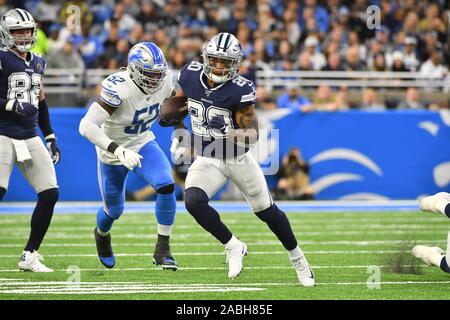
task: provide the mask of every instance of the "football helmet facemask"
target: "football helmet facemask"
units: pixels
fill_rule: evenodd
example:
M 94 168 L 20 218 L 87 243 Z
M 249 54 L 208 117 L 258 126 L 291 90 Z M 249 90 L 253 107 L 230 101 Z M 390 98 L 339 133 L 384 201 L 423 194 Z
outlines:
M 240 65 L 243 58 L 243 51 L 240 43 L 235 36 L 229 33 L 219 33 L 209 40 L 204 46 L 202 50 L 203 62 L 203 72 L 209 79 L 216 83 L 222 83 L 234 78 L 238 75 Z
M 4 44 L 6 46 L 11 49 L 16 49 L 19 51 L 24 53 L 30 51 L 36 41 L 37 25 L 34 20 L 30 13 L 25 10 L 21 9 L 12 9 L 3 15 L 0 19 L 0 38 Z M 31 35 L 16 34 L 14 33 L 19 30 L 31 30 Z

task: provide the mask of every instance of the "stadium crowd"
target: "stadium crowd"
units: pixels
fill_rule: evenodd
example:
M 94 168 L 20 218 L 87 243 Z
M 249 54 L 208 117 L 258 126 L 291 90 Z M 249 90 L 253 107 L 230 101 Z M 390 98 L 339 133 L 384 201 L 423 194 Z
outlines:
M 38 41 L 34 50 L 47 58 L 49 68 L 96 68 L 115 69 L 126 66 L 128 50 L 137 42 L 153 41 L 163 50 L 171 68 L 178 69 L 190 60 L 199 58 L 201 47 L 205 40 L 218 32 L 225 31 L 235 34 L 243 46 L 246 58 L 241 69 L 241 74 L 254 81 L 256 70 L 367 71 L 417 71 L 424 75 L 447 76 L 450 58 L 450 5 L 448 1 L 388 0 L 371 1 L 365 0 L 236 0 L 204 0 L 122 0 L 58 1 L 40 0 L 16 1 L 0 0 L 0 16 L 13 7 L 22 7 L 30 11 L 39 24 Z M 268 109 L 301 105 L 304 111 L 312 110 L 307 106 L 312 104 L 315 110 L 342 110 L 352 107 L 346 100 L 346 88 L 335 89 L 325 85 L 318 88 L 313 101 L 298 101 L 288 98 L 299 94 L 288 88 L 284 98 L 270 99 L 262 87 L 258 87 L 260 106 Z M 362 93 L 363 102 L 361 107 L 371 109 L 386 108 L 383 104 L 377 102 L 377 92 L 369 88 Z M 411 88 L 405 91 L 405 99 L 398 104 L 402 108 L 425 108 L 418 100 L 417 90 Z M 368 14 L 367 7 L 376 4 L 380 9 L 380 25 L 375 28 L 368 28 Z

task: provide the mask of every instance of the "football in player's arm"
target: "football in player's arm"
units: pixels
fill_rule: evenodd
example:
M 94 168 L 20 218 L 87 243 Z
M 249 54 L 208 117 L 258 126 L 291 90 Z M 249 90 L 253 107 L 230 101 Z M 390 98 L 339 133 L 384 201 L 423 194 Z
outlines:
M 37 193 L 38 199 L 31 220 L 31 232 L 18 264 L 21 270 L 37 272 L 52 272 L 53 270 L 42 264 L 42 257 L 38 252 L 52 219 L 53 211 L 59 195 L 54 165 L 60 161 L 61 156 L 51 124 L 42 80 L 45 68 L 45 62 L 43 58 L 30 51 L 36 40 L 36 34 L 37 26 L 31 14 L 22 9 L 13 9 L 4 14 L 0 19 L 0 37 L 4 45 L 0 50 L 0 154 L 3 160 L 0 164 L 0 201 L 7 191 L 12 170 L 15 163 Z M 46 147 L 38 135 L 38 125 L 44 136 Z
M 217 211 L 209 205 L 209 200 L 228 179 L 232 180 L 245 196 L 257 217 L 264 221 L 285 247 L 296 272 L 301 285 L 309 287 L 315 284 L 314 275 L 304 255 L 298 244 L 287 217 L 273 202 L 263 172 L 249 151 L 249 147 L 257 142 L 259 134 L 254 104 L 256 99 L 256 90 L 252 82 L 238 75 L 239 67 L 243 57 L 242 47 L 237 39 L 229 33 L 219 33 L 207 42 L 203 49 L 203 63 L 192 62 L 181 69 L 178 75 L 178 82 L 181 88 L 176 95 L 186 96 L 194 139 L 200 139 L 202 143 L 195 143 L 197 157 L 189 169 L 185 184 L 185 204 L 188 211 L 203 228 L 209 232 L 225 246 L 229 270 L 228 277 L 233 278 L 239 275 L 243 267 L 243 259 L 247 252 L 247 246 L 235 236 L 221 220 Z M 222 145 L 226 150 L 218 150 Z M 228 149 L 230 142 L 233 147 Z M 207 173 L 208 179 L 203 179 Z M 232 150 L 231 154 L 226 151 Z

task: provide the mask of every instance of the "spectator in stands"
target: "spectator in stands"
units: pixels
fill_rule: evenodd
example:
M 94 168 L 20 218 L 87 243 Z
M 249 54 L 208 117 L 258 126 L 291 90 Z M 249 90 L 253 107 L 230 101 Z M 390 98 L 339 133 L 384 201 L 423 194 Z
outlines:
M 7 12 L 13 8 L 8 2 L 10 1 L 6 0 L 0 0 L 0 16 L 2 16 Z
M 93 15 L 90 9 L 89 4 L 82 0 L 74 0 L 65 2 L 60 12 L 60 23 L 63 25 L 72 25 L 79 29 L 83 25 L 89 27 L 92 25 L 93 19 Z M 74 8 L 79 8 L 79 12 L 74 10 Z M 79 21 L 81 25 L 77 25 L 78 19 L 80 19 Z
M 49 34 L 48 39 L 48 53 L 49 55 L 61 49 L 64 45 L 66 41 L 59 36 L 61 27 L 59 24 L 55 23 L 50 26 L 48 30 Z
M 363 61 L 361 61 L 359 53 L 359 48 L 354 46 L 346 49 L 345 54 L 345 60 L 344 69 L 347 71 L 365 71 L 366 67 Z
M 392 55 L 393 62 L 392 63 L 391 70 L 395 72 L 406 72 L 410 71 L 405 67 L 404 60 L 404 56 L 402 52 L 400 51 L 394 51 Z
M 134 17 L 127 13 L 126 14 L 124 3 L 123 5 L 120 1 L 115 5 L 112 19 L 116 20 L 118 25 L 119 31 L 126 33 L 129 33 L 134 27 L 137 23 L 137 22 Z M 111 26 L 111 20 L 107 20 L 104 24 L 104 29 L 106 30 L 110 30 Z
M 372 69 L 371 67 L 371 71 L 376 71 L 380 72 L 383 71 L 387 71 L 387 67 L 384 53 L 378 53 L 374 55 Z
M 36 6 L 34 11 L 32 11 L 34 19 L 40 21 L 40 24 L 44 32 L 48 34 L 48 30 L 50 26 L 58 20 L 59 14 L 61 7 L 61 3 L 59 2 L 47 0 L 43 0 L 38 2 Z
M 278 108 L 297 109 L 301 111 L 312 111 L 312 104 L 308 98 L 300 95 L 299 88 L 295 85 L 291 85 L 284 94 L 280 95 L 277 100 L 277 104 Z
M 328 56 L 328 57 L 326 66 L 321 70 L 326 71 L 343 71 L 344 69 L 342 65 L 340 55 L 337 53 L 333 53 Z
M 313 107 L 315 111 L 335 111 L 339 110 L 340 106 L 337 100 L 330 87 L 331 86 L 325 85 L 320 85 L 317 89 L 317 90 L 314 96 L 313 103 Z
M 90 30 L 87 26 L 83 25 L 81 29 L 82 29 L 82 35 L 74 37 L 74 44 L 78 49 L 80 53 L 83 60 L 84 64 L 87 68 L 91 68 L 95 67 L 95 64 L 98 58 L 104 51 L 103 44 L 98 36 L 92 35 L 90 34 Z
M 379 102 L 377 94 L 375 90 L 371 88 L 370 88 L 363 90 L 361 109 L 369 111 L 378 111 L 385 110 L 385 107 L 386 108 L 384 104 Z
M 297 12 L 295 11 L 286 9 L 283 15 L 284 25 L 286 26 L 287 36 L 287 41 L 288 41 L 290 45 L 295 47 L 297 45 L 301 35 L 301 31 L 297 18 Z
M 158 22 L 160 19 L 156 6 L 152 1 L 148 0 L 143 0 L 142 3 L 140 12 L 136 19 L 143 28 L 145 33 L 153 34 L 155 31 L 159 26 L 158 27 Z
M 312 66 L 313 70 L 321 70 L 326 64 L 326 60 L 324 56 L 321 52 L 317 50 L 318 42 L 319 44 L 318 39 L 314 36 L 309 36 L 305 39 L 304 48 L 304 52 L 307 52 L 309 57 L 311 66 Z
M 420 103 L 420 98 L 419 93 L 415 87 L 409 87 L 406 92 L 405 98 L 398 104 L 397 109 L 415 109 L 413 110 L 421 109 L 425 109 L 425 105 L 421 102 Z
M 420 63 L 418 59 L 417 60 L 416 51 L 417 39 L 411 36 L 406 36 L 404 40 L 404 50 L 403 48 L 404 62 L 405 68 L 410 71 L 417 71 Z
M 80 55 L 76 49 L 74 45 L 74 39 L 70 38 L 64 45 L 61 49 L 53 53 L 47 57 L 47 68 L 68 69 L 84 69 L 85 67 L 84 63 Z
M 34 46 L 31 51 L 45 57 L 48 51 L 48 39 L 45 33 L 41 28 L 40 26 L 40 22 L 38 22 L 38 26 L 36 34 L 36 42 Z
M 309 170 L 309 164 L 303 159 L 299 148 L 293 146 L 283 158 L 281 167 L 277 175 L 280 178 L 274 191 L 274 197 L 279 200 L 313 200 L 315 192 L 310 185 Z
M 443 61 L 441 52 L 434 50 L 431 54 L 429 59 L 422 64 L 420 68 L 420 72 L 423 76 L 436 77 L 442 77 L 446 76 L 448 72 L 448 68 L 442 64 L 442 60 Z

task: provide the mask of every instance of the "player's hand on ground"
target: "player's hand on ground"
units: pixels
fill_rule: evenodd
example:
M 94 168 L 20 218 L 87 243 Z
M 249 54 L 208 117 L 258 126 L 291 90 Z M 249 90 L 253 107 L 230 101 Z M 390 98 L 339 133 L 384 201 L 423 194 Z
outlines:
M 46 146 L 49 153 L 53 162 L 55 165 L 59 163 L 61 159 L 61 152 L 57 144 L 56 139 L 52 138 L 48 139 L 46 139 Z
M 38 110 L 35 106 L 29 103 L 24 102 L 20 102 L 17 100 L 12 100 L 10 101 L 9 101 L 6 107 L 6 110 L 11 111 L 22 117 L 26 117 L 33 116 L 37 114 Z
M 174 162 L 178 161 L 185 153 L 187 149 L 187 147 L 186 146 L 182 146 L 178 138 L 176 136 L 172 141 L 172 143 L 170 149 L 171 154 Z
M 209 120 L 208 123 L 207 127 L 210 129 L 214 129 L 219 130 L 222 134 L 226 134 L 228 131 L 228 126 L 226 123 L 223 115 L 216 115 Z
M 127 169 L 132 170 L 136 167 L 141 167 L 141 160 L 143 157 L 137 153 L 131 150 L 125 148 L 121 146 L 120 146 L 115 150 L 114 154 L 119 160 Z

